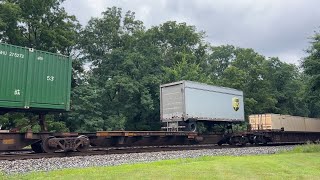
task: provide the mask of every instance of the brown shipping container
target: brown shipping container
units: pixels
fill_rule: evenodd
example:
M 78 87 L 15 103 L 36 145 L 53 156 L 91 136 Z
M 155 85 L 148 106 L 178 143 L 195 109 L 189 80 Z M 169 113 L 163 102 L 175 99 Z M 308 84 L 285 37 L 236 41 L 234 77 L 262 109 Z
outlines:
M 319 119 L 306 118 L 305 121 L 306 129 L 311 132 L 319 132 L 320 130 L 320 124 Z
M 320 119 L 303 117 L 287 115 L 275 114 L 257 114 L 253 115 L 249 115 L 249 121 L 252 130 L 279 130 L 284 127 L 284 131 L 289 131 L 310 132 L 320 132 Z
M 271 114 L 255 114 L 257 115 L 253 115 L 249 116 L 249 122 L 251 126 L 251 128 L 255 130 L 259 130 L 272 129 L 271 116 Z

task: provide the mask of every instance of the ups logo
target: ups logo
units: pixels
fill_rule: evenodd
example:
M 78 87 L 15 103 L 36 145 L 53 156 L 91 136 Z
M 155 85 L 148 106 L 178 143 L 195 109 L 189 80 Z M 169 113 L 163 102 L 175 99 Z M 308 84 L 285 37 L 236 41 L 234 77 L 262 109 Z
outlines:
M 235 97 L 233 98 L 232 99 L 232 105 L 234 110 L 237 111 L 239 110 L 240 103 L 239 98 Z

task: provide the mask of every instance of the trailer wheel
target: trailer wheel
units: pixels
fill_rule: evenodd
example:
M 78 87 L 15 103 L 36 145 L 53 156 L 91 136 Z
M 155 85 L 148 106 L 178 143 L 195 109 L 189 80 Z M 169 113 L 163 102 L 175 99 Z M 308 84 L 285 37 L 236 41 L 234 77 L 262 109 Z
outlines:
M 187 125 L 187 130 L 192 132 L 196 132 L 197 130 L 197 123 L 194 121 L 189 121 Z

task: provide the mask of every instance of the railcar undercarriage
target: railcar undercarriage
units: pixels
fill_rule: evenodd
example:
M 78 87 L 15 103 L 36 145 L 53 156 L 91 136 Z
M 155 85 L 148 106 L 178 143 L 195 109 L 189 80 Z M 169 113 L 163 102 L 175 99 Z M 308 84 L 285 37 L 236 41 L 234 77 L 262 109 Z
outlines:
M 274 130 L 270 131 L 254 131 L 233 133 L 215 134 L 201 134 L 194 132 L 184 132 L 148 131 L 100 131 L 93 133 L 31 133 L 33 132 L 20 133 L 0 132 L 0 151 L 13 151 L 20 150 L 30 145 L 33 151 L 37 153 L 51 153 L 61 151 L 85 151 L 90 147 L 119 147 L 142 146 L 178 145 L 201 144 L 216 144 L 220 145 L 225 144 L 243 146 L 247 144 L 264 145 L 272 143 L 295 143 L 320 142 L 320 132 L 287 132 L 279 130 Z

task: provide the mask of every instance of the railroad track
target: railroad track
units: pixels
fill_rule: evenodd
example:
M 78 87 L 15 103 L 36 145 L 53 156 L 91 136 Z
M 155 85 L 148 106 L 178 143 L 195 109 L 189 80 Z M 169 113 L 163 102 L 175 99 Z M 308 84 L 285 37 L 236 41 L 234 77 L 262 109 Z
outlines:
M 242 148 L 242 146 L 238 146 L 224 145 L 220 146 L 213 144 L 207 144 L 205 145 L 186 145 L 164 146 L 155 146 L 133 147 L 129 147 L 107 148 L 91 148 L 90 150 L 83 152 L 67 152 L 45 153 L 35 153 L 31 150 L 17 151 L 5 153 L 0 154 L 0 160 L 7 160 L 11 161 L 18 160 L 34 159 L 49 158 L 65 157 L 88 156 L 98 155 L 119 154 L 141 153 L 152 152 L 170 151 L 193 150 L 215 149 L 234 148 Z M 268 144 L 263 146 L 276 146 L 291 145 L 295 145 L 299 143 L 278 143 L 276 144 Z M 247 145 L 246 147 L 258 147 L 255 145 Z
M 218 149 L 224 148 L 216 145 L 197 145 L 199 146 L 194 145 L 192 146 L 183 145 L 179 146 L 155 146 L 133 147 L 129 147 L 107 148 L 91 148 L 90 150 L 83 152 L 67 152 L 45 153 L 35 153 L 31 151 L 25 151 L 11 152 L 0 154 L 0 160 L 8 160 L 12 161 L 14 160 L 35 159 L 47 158 L 64 157 L 87 156 L 97 155 L 118 154 L 140 153 L 147 152 L 173 151 L 183 150 L 187 150 L 210 149 L 215 149 L 220 148 Z

